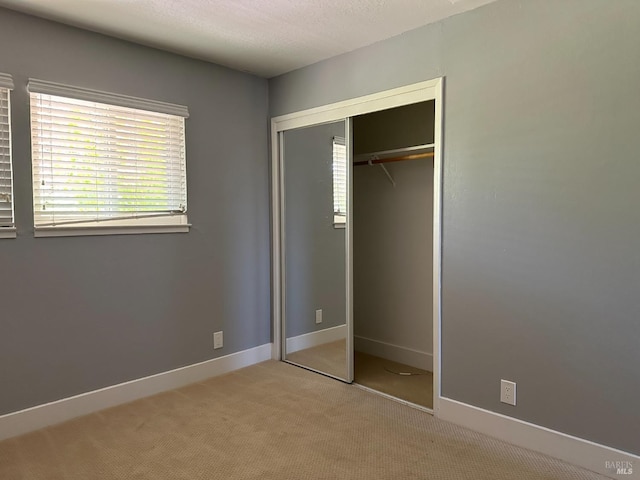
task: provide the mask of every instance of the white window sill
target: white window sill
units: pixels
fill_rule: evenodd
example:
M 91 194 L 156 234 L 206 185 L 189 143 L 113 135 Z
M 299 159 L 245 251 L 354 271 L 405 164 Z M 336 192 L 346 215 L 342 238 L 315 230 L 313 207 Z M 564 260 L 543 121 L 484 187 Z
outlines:
M 15 227 L 0 227 L 0 239 L 9 239 L 16 238 L 17 236 L 17 232 Z
M 34 233 L 35 238 L 50 237 L 83 236 L 118 235 L 141 234 L 176 233 L 188 233 L 192 224 L 174 224 L 172 225 L 144 225 L 114 226 L 68 226 L 46 227 L 36 227 Z
M 346 217 L 343 215 L 335 215 L 334 213 L 334 222 L 333 224 L 335 229 L 342 229 L 346 228 Z

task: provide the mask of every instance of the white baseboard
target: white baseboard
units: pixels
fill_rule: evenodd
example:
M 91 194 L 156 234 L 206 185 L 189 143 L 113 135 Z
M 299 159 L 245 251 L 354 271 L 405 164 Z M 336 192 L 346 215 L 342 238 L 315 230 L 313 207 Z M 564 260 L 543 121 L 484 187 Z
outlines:
M 203 362 L 112 386 L 0 416 L 0 440 L 20 435 L 84 415 L 183 386 L 271 359 L 271 343 Z
M 436 415 L 439 418 L 524 448 L 542 453 L 569 463 L 612 478 L 624 478 L 633 479 L 640 478 L 640 457 L 635 455 L 520 420 L 466 404 L 450 399 L 441 397 Z M 625 474 L 618 474 L 614 462 L 630 462 L 619 466 L 632 468 L 632 472 Z
M 358 336 L 354 336 L 354 350 L 376 356 L 407 365 L 429 371 L 433 371 L 433 354 L 380 341 Z
M 301 335 L 294 337 L 286 338 L 286 347 L 287 353 L 292 353 L 301 350 L 344 339 L 346 339 L 347 331 L 346 325 L 340 325 L 335 327 L 331 327 L 306 334 Z

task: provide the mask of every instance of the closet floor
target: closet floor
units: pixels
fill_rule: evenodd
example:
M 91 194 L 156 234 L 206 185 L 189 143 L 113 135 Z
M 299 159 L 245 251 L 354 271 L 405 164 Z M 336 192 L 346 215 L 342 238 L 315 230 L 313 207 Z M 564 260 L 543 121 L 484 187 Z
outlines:
M 433 405 L 433 377 L 432 372 L 416 368 L 360 352 L 355 352 L 354 373 L 354 381 L 359 384 L 409 402 L 432 409 Z M 412 375 L 400 375 L 399 373 L 412 373 Z
M 412 403 L 432 409 L 433 405 L 433 379 L 432 372 L 408 366 L 403 364 L 360 352 L 355 352 L 354 365 L 354 382 L 372 389 Z M 346 347 L 344 339 L 300 351 L 287 355 L 288 360 L 338 377 L 345 377 L 346 353 Z M 414 374 L 412 375 L 399 375 L 400 372 Z

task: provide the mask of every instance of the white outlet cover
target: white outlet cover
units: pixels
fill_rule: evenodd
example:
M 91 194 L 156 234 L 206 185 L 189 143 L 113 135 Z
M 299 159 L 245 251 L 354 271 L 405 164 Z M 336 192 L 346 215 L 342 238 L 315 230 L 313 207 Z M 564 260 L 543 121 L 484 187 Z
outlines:
M 318 324 L 322 323 L 323 317 L 322 319 L 323 313 L 322 309 L 319 309 L 315 311 L 315 323 Z
M 214 349 L 224 348 L 223 347 L 223 333 L 224 332 L 220 331 L 219 332 L 215 332 L 213 336 L 214 338 Z
M 501 387 L 500 402 L 515 406 L 516 404 L 516 383 L 511 381 L 505 380 L 501 380 Z

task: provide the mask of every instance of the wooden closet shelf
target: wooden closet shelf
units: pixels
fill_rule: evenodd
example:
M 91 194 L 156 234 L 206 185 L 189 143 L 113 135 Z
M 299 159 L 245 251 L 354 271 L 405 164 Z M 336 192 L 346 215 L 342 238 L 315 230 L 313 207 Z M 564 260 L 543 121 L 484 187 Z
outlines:
M 386 163 L 404 161 L 410 160 L 414 160 L 426 158 L 431 158 L 434 156 L 434 152 L 426 152 L 424 153 L 410 154 L 387 158 L 373 158 L 369 160 L 355 161 L 354 166 Z

